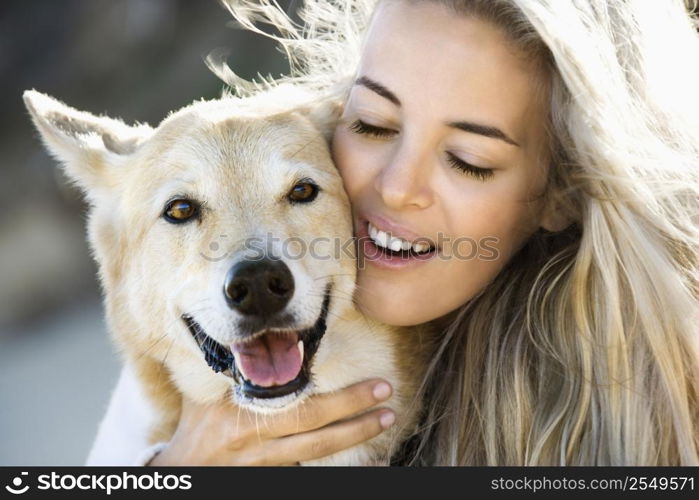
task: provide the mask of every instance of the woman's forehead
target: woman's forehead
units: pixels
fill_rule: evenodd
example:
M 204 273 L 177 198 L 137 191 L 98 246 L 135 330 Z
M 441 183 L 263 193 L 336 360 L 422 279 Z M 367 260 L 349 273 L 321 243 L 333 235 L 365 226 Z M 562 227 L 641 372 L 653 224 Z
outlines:
M 524 141 L 533 119 L 546 117 L 546 100 L 540 98 L 542 77 L 534 64 L 528 63 L 509 41 L 502 30 L 488 22 L 461 14 L 457 14 L 436 2 L 407 2 L 399 0 L 380 4 L 367 34 L 358 76 L 369 76 L 394 92 L 404 107 L 414 106 L 444 114 L 444 120 L 485 119 L 509 130 Z

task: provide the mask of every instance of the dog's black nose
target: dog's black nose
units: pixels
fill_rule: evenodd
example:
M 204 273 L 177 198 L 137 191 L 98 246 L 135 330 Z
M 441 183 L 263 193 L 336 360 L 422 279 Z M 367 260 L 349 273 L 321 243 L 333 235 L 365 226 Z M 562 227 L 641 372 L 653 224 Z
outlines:
M 224 295 L 229 306 L 244 315 L 267 317 L 283 309 L 291 298 L 294 292 L 294 279 L 288 267 L 281 260 L 268 258 L 261 260 L 244 260 L 234 265 L 227 274 L 224 284 Z

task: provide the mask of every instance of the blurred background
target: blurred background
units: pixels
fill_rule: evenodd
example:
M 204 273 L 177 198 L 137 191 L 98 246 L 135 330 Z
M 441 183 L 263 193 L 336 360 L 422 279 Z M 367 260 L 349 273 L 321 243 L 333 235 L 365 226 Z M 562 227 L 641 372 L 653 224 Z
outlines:
M 196 99 L 218 97 L 224 85 L 207 69 L 202 59 L 212 50 L 222 47 L 230 48 L 229 65 L 247 79 L 259 73 L 277 75 L 287 70 L 283 57 L 268 40 L 233 27 L 229 13 L 215 0 L 2 0 L 0 10 L 0 141 L 0 465 L 83 465 L 119 372 L 120 362 L 111 345 L 103 319 L 96 270 L 85 240 L 85 206 L 78 191 L 68 184 L 55 163 L 43 149 L 21 100 L 23 90 L 35 88 L 82 110 L 155 125 L 168 113 Z M 295 2 L 279 2 L 291 11 Z

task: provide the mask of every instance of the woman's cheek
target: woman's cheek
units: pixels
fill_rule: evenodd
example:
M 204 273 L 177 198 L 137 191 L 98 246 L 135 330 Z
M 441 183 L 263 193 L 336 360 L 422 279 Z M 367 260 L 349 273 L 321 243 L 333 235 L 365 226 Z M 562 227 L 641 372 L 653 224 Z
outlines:
M 337 128 L 333 136 L 331 147 L 331 149 L 333 160 L 343 180 L 346 189 L 348 188 L 347 183 L 347 178 L 350 174 L 350 171 L 348 167 L 352 162 L 352 158 L 349 158 L 351 149 L 349 146 L 345 131 L 343 129 L 344 127 L 341 123 Z
M 362 190 L 362 186 L 368 182 L 371 176 L 371 169 L 369 168 L 371 161 L 366 146 L 356 139 L 354 134 L 346 129 L 342 130 L 339 126 L 333 138 L 332 148 L 334 161 L 343 180 L 344 186 L 353 204 L 355 200 L 354 195 Z

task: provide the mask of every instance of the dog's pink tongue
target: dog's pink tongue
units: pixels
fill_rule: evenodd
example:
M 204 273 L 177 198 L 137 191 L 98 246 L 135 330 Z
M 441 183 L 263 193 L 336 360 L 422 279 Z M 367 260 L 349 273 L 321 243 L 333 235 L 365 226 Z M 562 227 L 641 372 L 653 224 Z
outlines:
M 238 366 L 244 377 L 254 384 L 261 387 L 268 387 L 276 385 L 284 385 L 297 377 L 302 367 L 302 357 L 298 345 L 298 338 L 296 334 L 286 334 L 270 333 L 257 338 L 250 342 L 234 344 L 230 347 L 235 355 Z

